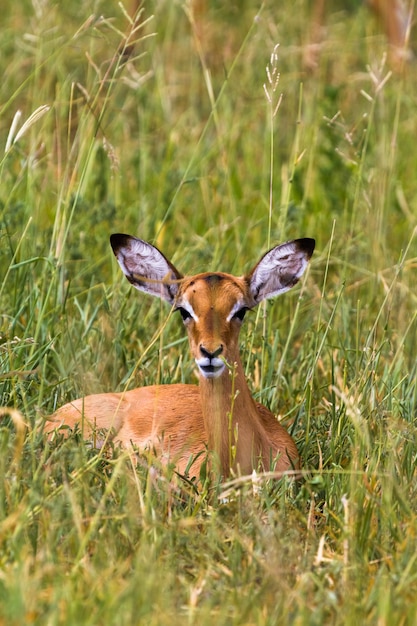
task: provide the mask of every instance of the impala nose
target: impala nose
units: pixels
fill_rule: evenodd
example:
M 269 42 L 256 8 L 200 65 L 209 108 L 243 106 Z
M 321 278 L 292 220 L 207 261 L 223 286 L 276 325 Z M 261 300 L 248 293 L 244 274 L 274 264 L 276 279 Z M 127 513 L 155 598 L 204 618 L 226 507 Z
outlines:
M 204 378 L 217 378 L 222 374 L 225 368 L 225 363 L 224 359 L 219 358 L 223 351 L 223 345 L 220 344 L 215 350 L 209 350 L 200 343 L 200 350 L 201 358 L 195 360 L 196 361 L 200 371 Z
M 220 344 L 218 348 L 214 351 L 211 351 L 207 350 L 201 343 L 200 347 L 200 351 L 203 357 L 207 358 L 211 360 L 215 359 L 221 355 L 223 351 L 223 346 Z

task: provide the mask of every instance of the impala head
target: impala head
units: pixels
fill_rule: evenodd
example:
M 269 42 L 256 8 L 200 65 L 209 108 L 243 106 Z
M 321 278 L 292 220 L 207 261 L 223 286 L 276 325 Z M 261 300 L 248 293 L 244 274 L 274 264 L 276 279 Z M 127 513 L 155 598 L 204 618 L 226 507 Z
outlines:
M 138 289 L 168 301 L 181 315 L 188 334 L 192 354 L 198 366 L 200 374 L 207 379 L 219 377 L 226 371 L 226 363 L 233 364 L 238 358 L 238 336 L 245 313 L 263 300 L 283 293 L 296 284 L 303 273 L 313 252 L 315 243 L 313 239 L 305 238 L 292 241 L 275 247 L 265 254 L 249 274 L 240 277 L 218 272 L 208 272 L 185 278 L 166 258 L 159 250 L 150 244 L 129 235 L 113 234 L 110 239 L 112 247 L 123 272 L 131 283 Z

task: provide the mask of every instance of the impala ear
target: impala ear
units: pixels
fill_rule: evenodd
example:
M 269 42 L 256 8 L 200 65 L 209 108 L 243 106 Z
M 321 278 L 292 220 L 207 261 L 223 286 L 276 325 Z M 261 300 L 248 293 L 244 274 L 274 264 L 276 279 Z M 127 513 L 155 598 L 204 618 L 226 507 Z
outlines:
M 123 272 L 131 284 L 137 289 L 161 298 L 173 304 L 178 291 L 178 283 L 183 277 L 157 248 L 146 242 L 125 234 L 111 234 L 110 241 L 114 253 Z
M 315 239 L 304 238 L 288 242 L 275 247 L 265 254 L 258 263 L 248 275 L 247 279 L 249 283 L 250 290 L 256 304 L 267 298 L 270 298 L 285 292 L 295 285 L 304 272 L 315 247 Z

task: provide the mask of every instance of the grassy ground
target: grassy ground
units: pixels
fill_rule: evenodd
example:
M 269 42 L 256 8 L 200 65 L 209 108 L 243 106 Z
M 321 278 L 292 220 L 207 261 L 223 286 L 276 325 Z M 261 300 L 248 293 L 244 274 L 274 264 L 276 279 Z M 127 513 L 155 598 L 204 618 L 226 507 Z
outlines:
M 329 18 L 327 36 L 314 74 L 302 65 L 309 34 L 308 4 L 246 1 L 227 8 L 220 2 L 210 3 L 201 46 L 193 35 L 201 33 L 181 1 L 147 1 L 138 27 L 133 27 L 118 2 L 6 2 L 2 4 L 0 119 L 0 406 L 9 407 L 0 425 L 0 624 L 148 625 L 414 624 L 417 615 L 416 400 L 417 131 L 415 66 L 393 75 L 384 59 L 386 42 L 363 6 L 349 14 L 338 8 Z M 228 498 L 174 488 L 166 475 L 157 480 L 145 462 L 135 469 L 119 449 L 103 455 L 87 447 L 76 435 L 50 446 L 41 435 L 42 419 L 59 405 L 83 394 L 158 382 L 194 381 L 194 372 L 181 324 L 159 303 L 135 292 L 123 281 L 108 244 L 110 232 L 129 232 L 157 243 L 182 271 L 191 273 L 209 268 L 241 273 L 251 267 L 269 246 L 291 237 L 315 236 L 318 247 L 304 285 L 250 316 L 242 333 L 242 349 L 253 394 L 282 417 L 298 443 L 306 470 L 302 485 L 265 480 L 255 492 L 251 483 L 218 487 Z M 119 54 L 127 38 L 136 45 L 130 57 Z

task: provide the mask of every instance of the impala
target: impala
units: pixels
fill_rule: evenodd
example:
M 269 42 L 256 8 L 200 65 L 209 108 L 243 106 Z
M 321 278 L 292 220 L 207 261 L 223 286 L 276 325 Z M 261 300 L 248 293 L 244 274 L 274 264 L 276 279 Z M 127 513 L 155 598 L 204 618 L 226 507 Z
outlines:
M 210 466 L 219 476 L 227 477 L 231 472 L 245 474 L 254 470 L 274 470 L 280 473 L 299 468 L 300 464 L 297 448 L 291 436 L 267 408 L 253 399 L 246 381 L 239 353 L 238 339 L 245 313 L 264 300 L 289 290 L 301 277 L 314 250 L 315 241 L 308 238 L 298 239 L 275 247 L 265 254 L 249 273 L 241 277 L 219 272 L 209 272 L 184 277 L 157 248 L 137 238 L 123 234 L 113 234 L 110 239 L 114 253 L 123 272 L 134 287 L 168 302 L 181 316 L 187 331 L 191 352 L 197 366 L 200 385 L 182 384 L 144 386 L 125 392 L 90 395 L 66 404 L 51 417 L 45 429 L 51 434 L 63 425 L 72 428 L 79 424 L 87 438 L 104 429 L 112 439 L 126 447 L 134 445 L 139 451 L 152 450 L 164 462 L 173 463 L 179 474 L 199 478 L 202 464 L 208 453 Z

